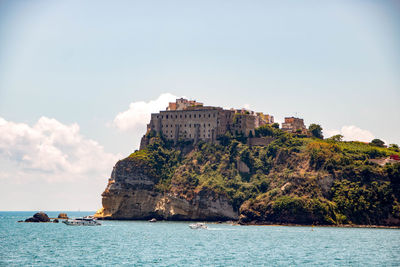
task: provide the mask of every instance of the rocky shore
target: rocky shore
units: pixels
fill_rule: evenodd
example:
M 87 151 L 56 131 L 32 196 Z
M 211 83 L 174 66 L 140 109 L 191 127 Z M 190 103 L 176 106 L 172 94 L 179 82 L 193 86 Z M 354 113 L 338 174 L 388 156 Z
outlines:
M 400 226 L 392 225 L 366 225 L 348 224 L 328 225 L 317 225 L 301 224 L 281 223 L 279 224 L 271 222 L 271 223 L 262 222 L 258 222 L 242 223 L 238 221 L 236 222 L 231 223 L 232 225 L 251 226 L 280 226 L 301 227 L 326 227 L 347 228 L 368 228 L 389 229 L 400 229 Z

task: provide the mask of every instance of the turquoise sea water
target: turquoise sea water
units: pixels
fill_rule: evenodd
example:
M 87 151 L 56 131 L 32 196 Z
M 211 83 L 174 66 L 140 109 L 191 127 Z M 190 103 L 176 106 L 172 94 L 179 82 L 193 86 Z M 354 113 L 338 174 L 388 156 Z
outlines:
M 145 221 L 102 221 L 103 225 L 98 227 L 74 227 L 59 223 L 17 223 L 16 221 L 31 217 L 35 212 L 0 212 L 0 266 L 23 266 L 27 265 L 42 266 L 90 266 L 94 265 L 101 266 L 121 265 L 132 266 L 316 266 L 400 266 L 400 230 L 394 229 L 335 228 L 309 227 L 261 226 L 233 226 L 226 224 L 209 224 L 209 230 L 191 230 L 186 222 L 165 222 L 149 223 Z M 93 212 L 68 212 L 68 216 L 79 216 L 93 214 Z M 51 217 L 56 217 L 59 212 L 46 212 Z

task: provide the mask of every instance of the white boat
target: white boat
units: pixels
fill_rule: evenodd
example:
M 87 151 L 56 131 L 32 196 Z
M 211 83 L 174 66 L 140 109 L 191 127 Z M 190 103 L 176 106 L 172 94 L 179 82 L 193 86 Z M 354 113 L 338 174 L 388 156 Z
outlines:
M 99 222 L 94 218 L 90 216 L 85 216 L 87 217 L 80 218 L 68 219 L 62 222 L 65 223 L 66 225 L 75 226 L 94 226 L 101 225 L 101 223 Z
M 206 229 L 208 228 L 206 224 L 204 223 L 196 223 L 192 224 L 189 224 L 189 227 L 192 229 Z

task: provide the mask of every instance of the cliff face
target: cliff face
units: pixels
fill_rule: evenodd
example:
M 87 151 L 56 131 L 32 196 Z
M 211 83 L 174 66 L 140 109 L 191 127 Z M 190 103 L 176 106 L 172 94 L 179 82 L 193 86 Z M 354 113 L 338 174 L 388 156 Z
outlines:
M 115 165 L 111 178 L 103 195 L 103 208 L 95 215 L 100 218 L 111 219 L 148 219 L 153 218 L 172 220 L 237 220 L 243 224 L 266 223 L 323 224 L 400 225 L 400 163 L 393 163 L 382 166 L 370 161 L 375 159 L 386 158 L 392 154 L 400 155 L 397 149 L 381 148 L 358 142 L 343 142 L 331 140 L 323 140 L 285 133 L 278 129 L 269 128 L 265 132 L 268 144 L 250 144 L 240 137 L 225 136 L 219 140 L 219 144 L 202 143 L 195 144 L 182 141 L 174 144 L 158 136 L 148 136 L 143 147 Z
M 103 208 L 96 213 L 95 217 L 106 219 L 148 219 L 152 218 L 172 220 L 206 220 L 210 221 L 221 220 L 234 220 L 238 219 L 238 214 L 233 208 L 229 201 L 226 197 L 218 195 L 213 192 L 205 190 L 198 192 L 195 196 L 188 199 L 175 193 L 169 192 L 161 192 L 154 187 L 158 181 L 149 174 L 144 173 L 143 169 L 137 166 L 128 160 L 122 160 L 117 163 L 114 168 L 110 179 L 106 189 L 102 195 L 102 200 Z

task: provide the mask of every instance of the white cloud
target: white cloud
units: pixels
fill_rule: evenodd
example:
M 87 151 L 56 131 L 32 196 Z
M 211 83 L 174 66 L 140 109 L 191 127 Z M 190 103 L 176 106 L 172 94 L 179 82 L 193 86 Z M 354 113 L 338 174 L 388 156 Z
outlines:
M 95 210 L 101 207 L 101 194 L 105 188 L 113 166 L 121 156 L 105 152 L 103 147 L 95 141 L 87 138 L 80 134 L 79 124 L 65 125 L 55 119 L 42 117 L 33 125 L 8 121 L 0 117 L 0 200 L 0 210 Z
M 159 96 L 156 100 L 151 100 L 147 102 L 143 101 L 133 102 L 129 105 L 129 109 L 125 111 L 118 113 L 116 117 L 114 118 L 113 125 L 117 128 L 123 131 L 129 130 L 133 129 L 145 133 L 147 123 L 149 123 L 151 117 L 151 113 L 159 112 L 161 110 L 165 110 L 169 102 L 174 102 L 178 97 L 172 94 L 168 93 L 164 93 Z
M 33 126 L 23 123 L 16 123 L 0 118 L 0 159 L 3 171 L 0 174 L 0 179 L 8 179 L 12 178 L 23 182 L 28 179 L 43 179 L 49 181 L 56 182 L 68 180 L 73 181 L 95 177 L 103 178 L 109 176 L 113 166 L 120 156 L 105 152 L 103 147 L 96 142 L 81 135 L 78 124 L 65 125 L 56 120 L 45 117 L 41 117 Z
M 328 138 L 334 135 L 340 134 L 344 136 L 343 140 L 348 141 L 356 141 L 369 142 L 375 138 L 375 137 L 370 131 L 359 128 L 357 126 L 351 125 L 349 126 L 343 126 L 340 131 L 336 129 L 330 130 L 324 130 L 325 137 Z

